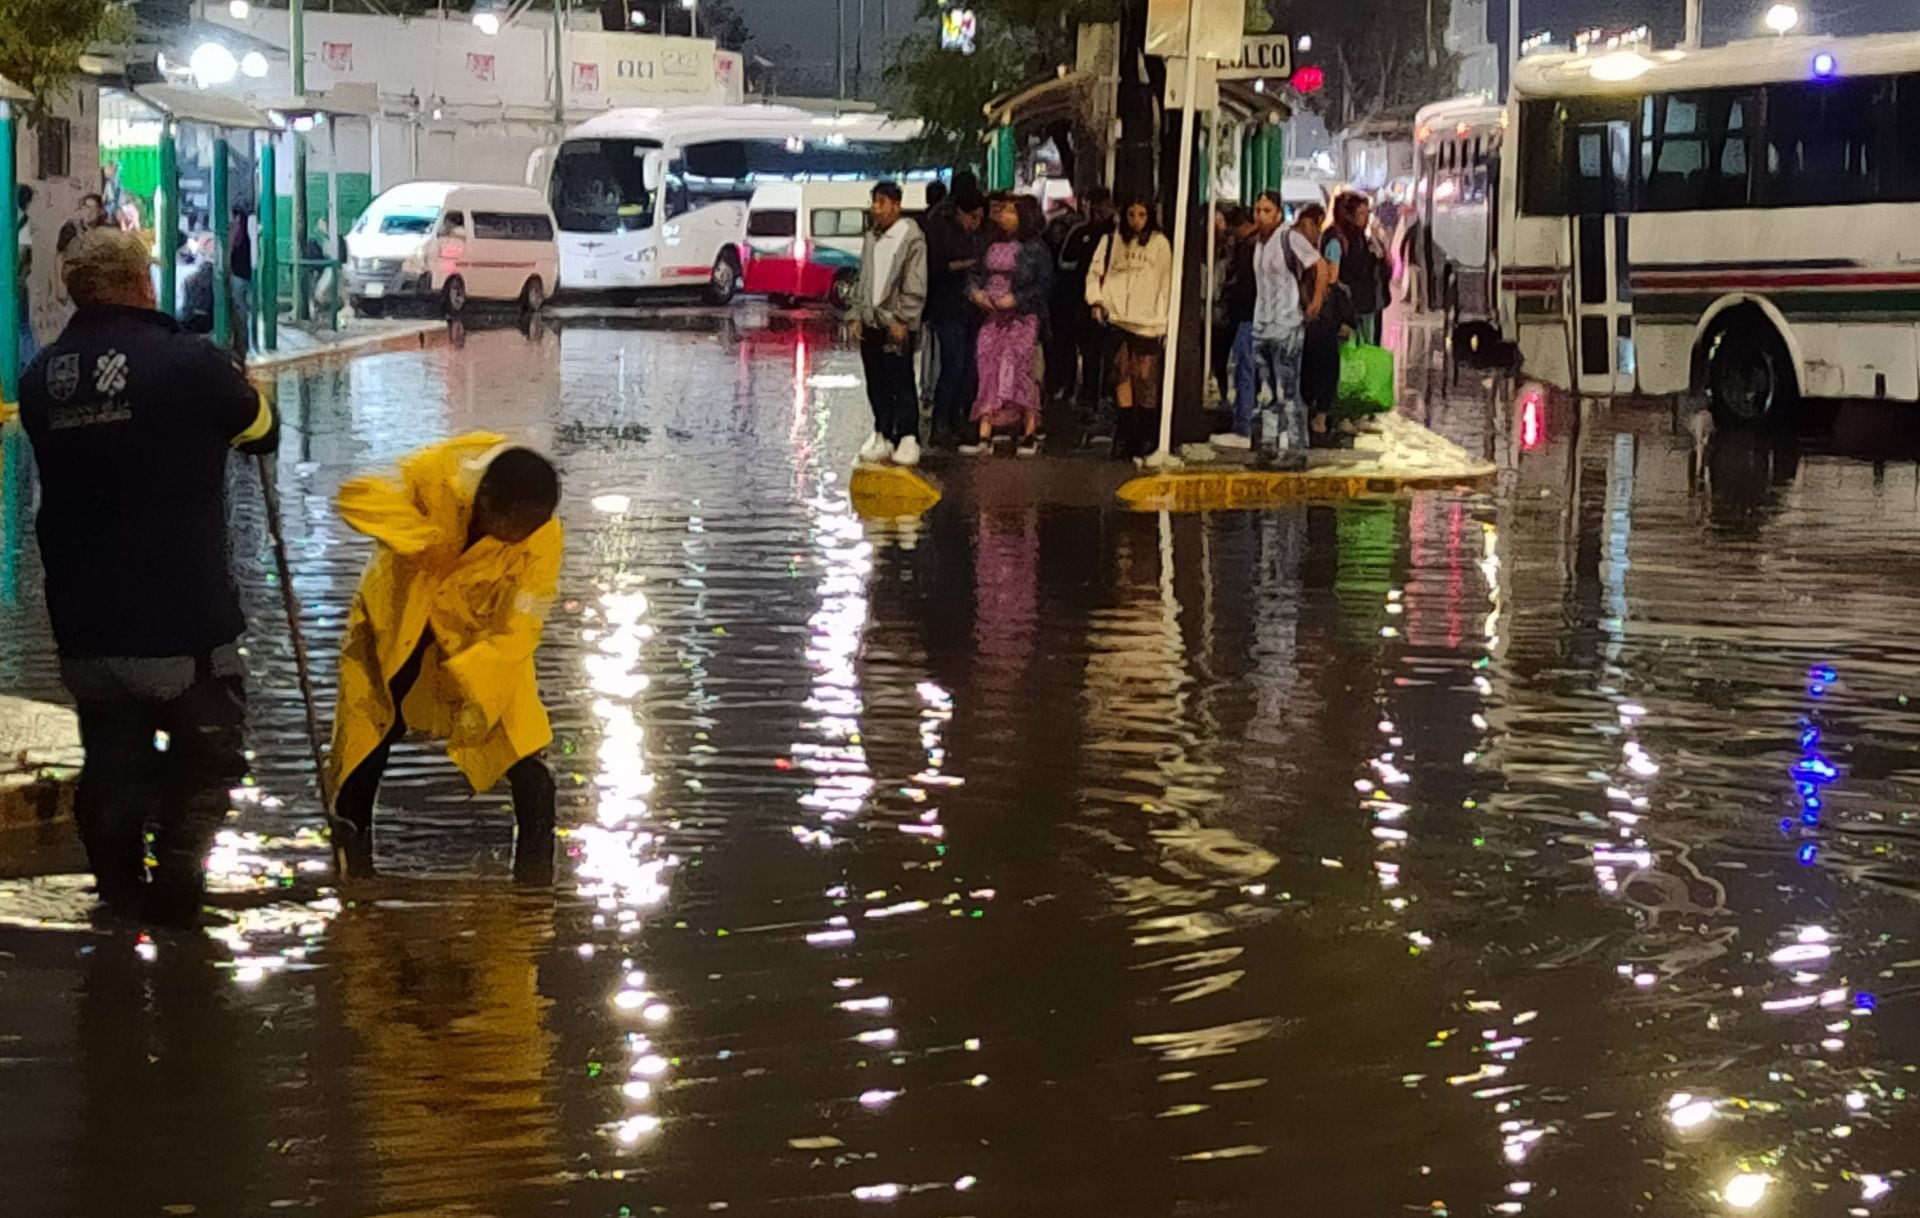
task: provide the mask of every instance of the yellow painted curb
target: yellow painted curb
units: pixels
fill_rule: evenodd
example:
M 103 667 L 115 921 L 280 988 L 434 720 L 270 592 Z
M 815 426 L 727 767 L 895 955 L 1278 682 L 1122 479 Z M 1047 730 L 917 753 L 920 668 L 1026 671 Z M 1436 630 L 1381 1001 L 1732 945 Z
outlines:
M 1254 470 L 1174 472 L 1137 477 L 1123 484 L 1116 493 L 1121 502 L 1133 510 L 1197 511 L 1263 507 L 1303 501 L 1375 497 L 1412 490 L 1453 487 L 1492 476 L 1497 469 L 1487 462 L 1457 469 L 1426 471 L 1415 474 L 1397 474 L 1334 469 L 1323 471 L 1286 472 Z
M 402 350 L 421 350 L 445 344 L 448 340 L 448 326 L 443 322 L 429 322 L 388 333 L 360 336 L 341 343 L 321 346 L 305 351 L 254 356 L 248 361 L 247 372 L 251 379 L 267 380 L 281 373 L 316 365 Z
M 854 509 L 861 517 L 869 519 L 888 519 L 919 516 L 939 502 L 942 496 L 936 484 L 914 470 L 888 465 L 860 463 L 856 465 L 849 480 L 848 489 Z

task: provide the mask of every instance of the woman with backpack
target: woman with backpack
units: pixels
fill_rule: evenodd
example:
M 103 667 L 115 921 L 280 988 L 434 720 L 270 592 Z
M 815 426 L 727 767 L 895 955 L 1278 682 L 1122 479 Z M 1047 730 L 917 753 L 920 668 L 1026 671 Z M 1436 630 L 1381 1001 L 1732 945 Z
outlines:
M 1350 297 L 1338 280 L 1336 267 L 1322 254 L 1309 264 L 1300 259 L 1303 280 L 1310 271 L 1319 294 L 1319 302 L 1307 310 L 1301 366 L 1301 396 L 1306 405 L 1312 443 L 1316 446 L 1332 446 L 1339 442 L 1329 435 L 1329 421 L 1337 396 L 1340 368 L 1340 343 L 1342 328 L 1353 325 Z M 1292 230 L 1317 251 L 1322 251 L 1326 211 L 1320 204 L 1310 204 L 1297 211 Z
M 1118 337 L 1114 389 L 1117 410 L 1113 444 L 1115 458 L 1141 460 L 1156 444 L 1161 374 L 1172 271 L 1172 248 L 1153 220 L 1149 202 L 1135 198 L 1123 209 L 1118 226 L 1096 248 L 1087 277 L 1086 300 L 1096 322 L 1111 327 Z
M 1380 320 L 1385 301 L 1386 261 L 1383 251 L 1369 233 L 1371 202 L 1365 195 L 1348 191 L 1336 198 L 1333 224 L 1323 240 L 1322 253 L 1336 269 L 1339 283 L 1345 288 L 1354 314 L 1354 330 L 1360 342 L 1378 346 Z

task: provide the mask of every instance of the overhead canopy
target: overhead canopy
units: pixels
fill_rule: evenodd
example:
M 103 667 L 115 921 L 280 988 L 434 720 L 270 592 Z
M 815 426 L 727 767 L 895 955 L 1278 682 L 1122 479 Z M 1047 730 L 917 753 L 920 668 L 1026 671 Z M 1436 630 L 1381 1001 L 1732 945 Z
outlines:
M 1097 75 L 1075 71 L 1062 71 L 991 99 L 983 108 L 989 127 L 1005 125 L 1035 126 L 1086 114 L 1090 92 L 1103 83 Z
M 291 118 L 302 117 L 368 117 L 378 113 L 377 94 L 372 100 L 358 92 L 343 88 L 329 93 L 313 93 L 283 98 L 268 98 L 256 99 L 256 103 L 261 109 Z
M 31 95 L 25 90 L 18 87 L 4 76 L 0 76 L 0 101 L 25 101 L 31 99 Z
M 276 126 L 266 114 L 239 100 L 225 95 L 179 86 L 154 84 L 137 87 L 133 92 L 142 101 L 179 121 L 196 122 L 225 128 L 253 130 L 272 130 Z
M 1041 126 L 1056 121 L 1075 118 L 1089 114 L 1092 90 L 1112 87 L 1112 81 L 1086 72 L 1062 71 L 991 99 L 983 109 L 990 127 L 1008 124 L 1023 127 Z M 1270 117 L 1273 122 L 1291 117 L 1292 111 L 1284 98 L 1284 87 L 1264 91 L 1255 89 L 1255 80 L 1219 80 L 1220 113 L 1237 122 Z

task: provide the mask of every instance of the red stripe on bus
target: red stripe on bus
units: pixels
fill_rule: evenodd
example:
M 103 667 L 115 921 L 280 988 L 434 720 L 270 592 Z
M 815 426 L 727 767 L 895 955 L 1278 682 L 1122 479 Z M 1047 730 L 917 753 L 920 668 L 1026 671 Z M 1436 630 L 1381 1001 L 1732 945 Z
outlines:
M 1833 271 L 1778 274 L 1756 274 L 1749 272 L 1702 274 L 1690 272 L 1637 272 L 1632 277 L 1633 286 L 1650 290 L 1683 290 L 1707 288 L 1897 287 L 1920 284 L 1920 271 L 1853 272 Z

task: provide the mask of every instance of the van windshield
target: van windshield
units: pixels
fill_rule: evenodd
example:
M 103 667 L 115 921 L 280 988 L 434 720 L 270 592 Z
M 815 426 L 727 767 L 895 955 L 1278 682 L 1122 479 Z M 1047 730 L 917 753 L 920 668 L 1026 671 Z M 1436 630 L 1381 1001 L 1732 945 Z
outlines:
M 647 152 L 660 148 L 656 141 L 629 139 L 596 140 L 572 140 L 562 144 L 555 159 L 550 185 L 550 201 L 560 228 L 565 231 L 607 233 L 638 231 L 651 226 L 655 203 L 644 182 L 644 163 Z

